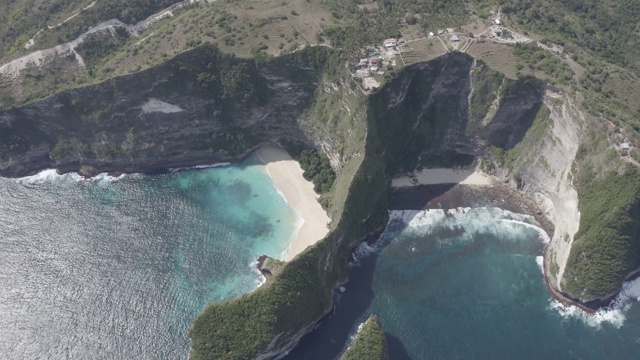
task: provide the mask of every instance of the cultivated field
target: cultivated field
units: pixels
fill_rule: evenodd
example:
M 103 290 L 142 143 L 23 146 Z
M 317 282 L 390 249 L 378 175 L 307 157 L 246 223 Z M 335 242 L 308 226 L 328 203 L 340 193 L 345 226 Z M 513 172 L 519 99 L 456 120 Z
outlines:
M 470 55 L 485 62 L 491 68 L 504 73 L 507 77 L 515 79 L 517 71 L 516 66 L 518 59 L 513 55 L 511 46 L 503 44 L 499 44 L 488 41 L 477 40 L 471 44 L 466 52 Z
M 407 65 L 423 61 L 431 60 L 447 53 L 448 51 L 437 37 L 432 37 L 430 38 L 424 38 L 414 41 L 408 42 L 406 47 L 403 47 L 402 56 Z

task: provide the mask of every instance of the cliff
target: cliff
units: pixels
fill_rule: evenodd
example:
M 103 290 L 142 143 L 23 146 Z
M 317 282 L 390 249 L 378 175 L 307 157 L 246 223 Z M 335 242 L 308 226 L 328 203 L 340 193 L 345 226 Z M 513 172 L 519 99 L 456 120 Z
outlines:
M 161 66 L 85 88 L 69 90 L 39 102 L 0 112 L 0 175 L 21 176 L 49 167 L 82 173 L 152 171 L 170 167 L 239 160 L 261 144 L 276 142 L 286 146 L 294 143 L 321 148 L 329 157 L 338 177 L 326 198 L 333 226 L 329 235 L 278 270 L 261 289 L 237 299 L 209 305 L 190 328 L 193 359 L 273 358 L 295 345 L 332 307 L 332 287 L 345 280 L 350 250 L 365 236 L 383 230 L 387 220 L 388 178 L 424 167 L 468 165 L 481 159 L 483 168 L 534 199 L 556 226 L 544 260 L 551 287 L 578 301 L 602 299 L 617 291 L 625 277 L 640 266 L 637 255 L 638 229 L 633 220 L 640 204 L 640 189 L 632 184 L 638 175 L 607 149 L 611 145 L 599 134 L 594 120 L 580 111 L 575 98 L 532 77 L 511 80 L 464 54 L 454 53 L 408 67 L 372 95 L 365 95 L 344 69 L 344 59 L 339 52 L 317 47 L 260 63 L 225 55 L 212 46 L 203 46 L 174 58 Z M 615 214 L 604 216 L 594 210 L 609 198 Z M 613 197 L 601 187 L 608 183 L 618 184 Z M 621 222 L 609 221 L 617 215 Z
M 145 172 L 171 167 L 240 160 L 261 144 L 282 139 L 299 142 L 306 141 L 295 120 L 311 99 L 321 72 L 311 68 L 301 55 L 278 59 L 259 66 L 252 60 L 241 59 L 221 53 L 213 46 L 207 45 L 182 54 L 160 66 L 127 76 L 119 77 L 93 86 L 68 90 L 41 101 L 0 112 L 0 176 L 25 176 L 46 168 L 56 168 L 62 172 L 82 170 L 87 175 L 103 172 Z M 324 56 L 326 50 L 318 49 L 313 55 Z
M 377 316 L 371 315 L 364 324 L 357 335 L 356 339 L 352 346 L 348 349 L 342 357 L 341 360 L 385 360 L 389 358 L 387 342 L 382 326 Z

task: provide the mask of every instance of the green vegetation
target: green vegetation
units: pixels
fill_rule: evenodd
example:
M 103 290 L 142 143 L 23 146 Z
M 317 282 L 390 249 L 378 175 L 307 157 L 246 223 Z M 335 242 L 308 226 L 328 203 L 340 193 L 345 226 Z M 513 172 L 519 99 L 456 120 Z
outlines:
M 401 29 L 399 23 L 404 22 L 418 22 L 425 33 L 434 29 L 449 26 L 457 26 L 466 22 L 468 18 L 468 14 L 465 4 L 462 0 L 445 1 L 431 0 L 389 0 L 372 2 L 375 6 L 367 7 L 359 6 L 363 3 L 358 0 L 323 0 L 324 4 L 334 17 L 344 24 L 328 28 L 324 31 L 334 46 L 341 47 L 351 52 L 357 51 L 365 45 L 379 43 L 385 38 L 399 36 Z
M 496 98 L 500 88 L 504 80 L 504 75 L 491 69 L 485 65 L 481 65 L 472 71 L 473 91 L 471 95 L 469 113 L 469 123 L 467 129 L 472 130 L 481 125 L 488 113 Z
M 80 142 L 79 140 L 74 140 L 63 138 L 58 141 L 54 147 L 50 152 L 50 158 L 56 161 L 61 161 L 67 158 L 72 156 L 78 158 L 83 158 L 90 157 L 94 156 L 88 144 Z
M 304 177 L 314 183 L 314 190 L 318 193 L 327 193 L 331 188 L 335 180 L 335 173 L 332 168 L 326 154 L 313 149 L 305 149 L 300 154 L 298 160 L 304 172 Z
M 551 0 L 542 1 L 522 0 L 514 1 L 500 0 L 503 13 L 515 20 L 518 25 L 529 31 L 546 36 L 545 40 L 565 46 L 570 52 L 577 47 L 586 48 L 590 53 L 594 54 L 611 63 L 640 70 L 640 39 L 637 35 L 637 20 L 640 16 L 640 3 L 635 0 Z
M 543 49 L 535 44 L 518 43 L 513 48 L 513 54 L 526 63 L 531 70 L 537 70 L 542 72 L 549 77 L 549 81 L 553 83 L 557 82 L 563 85 L 569 85 L 572 79 L 574 74 L 571 68 L 557 56 L 552 54 L 548 51 Z
M 386 360 L 389 358 L 386 338 L 381 324 L 376 315 L 371 315 L 365 323 L 354 343 L 343 356 L 341 360 Z
M 544 168 L 547 160 L 540 156 L 540 151 L 545 145 L 545 140 L 551 131 L 552 121 L 550 118 L 550 111 L 545 105 L 525 114 L 524 118 L 531 117 L 532 121 L 531 125 L 526 131 L 526 133 L 522 140 L 517 143 L 512 149 L 506 149 L 495 146 L 490 146 L 489 153 L 491 157 L 487 159 L 487 164 L 494 160 L 500 167 L 508 169 L 513 174 L 519 174 L 522 168 L 532 163 L 537 159 Z M 524 123 L 528 119 L 523 119 Z
M 80 11 L 92 1 L 74 0 L 58 0 L 36 4 L 23 0 L 15 1 L 1 0 L 0 7 L 4 10 L 0 16 L 0 40 L 0 53 L 5 57 L 21 50 L 29 38 L 33 36 L 41 29 L 47 29 L 38 35 L 36 44 L 37 48 L 42 48 L 73 40 L 90 27 L 96 25 L 101 22 L 115 18 L 127 24 L 133 24 L 144 19 L 152 14 L 180 1 L 178 0 L 122 0 L 96 1 L 93 7 Z M 76 13 L 80 13 L 60 26 L 55 26 Z M 54 25 L 52 29 L 47 28 Z
M 601 179 L 593 180 L 595 169 L 585 169 L 578 180 L 578 189 L 581 194 L 579 208 L 581 215 L 580 228 L 575 237 L 565 272 L 563 290 L 586 301 L 602 298 L 614 294 L 619 288 L 624 278 L 633 271 L 640 268 L 640 228 L 640 172 L 634 167 L 628 166 L 623 173 L 611 172 Z
M 217 152 L 226 155 L 238 155 L 258 145 L 258 139 L 249 131 L 243 128 L 237 127 L 233 127 L 220 131 L 212 133 L 212 144 L 209 150 L 211 152 Z
M 209 305 L 196 320 L 189 332 L 192 345 L 191 358 L 196 359 L 225 359 L 252 358 L 265 351 L 281 348 L 296 334 L 310 327 L 326 311 L 330 309 L 332 288 L 346 276 L 348 253 L 364 236 L 382 228 L 387 220 L 387 199 L 385 179 L 382 159 L 373 152 L 374 147 L 369 141 L 365 148 L 364 137 L 355 136 L 351 138 L 345 138 L 344 149 L 358 148 L 365 153 L 364 157 L 352 157 L 344 163 L 337 175 L 334 186 L 331 190 L 331 199 L 329 211 L 333 216 L 332 223 L 336 225 L 327 237 L 292 260 L 278 273 L 269 278 L 266 284 L 253 293 L 234 300 Z M 335 119 L 337 123 L 356 121 L 360 123 L 366 121 L 363 112 L 354 118 L 342 112 L 342 118 Z M 360 95 L 352 98 L 345 98 L 353 109 L 364 98 Z M 319 93 L 317 102 L 311 105 L 324 104 L 322 97 L 332 98 L 333 94 Z M 343 81 L 348 74 L 336 72 L 333 81 Z M 304 120 L 321 123 L 327 121 L 324 117 Z M 325 76 L 331 76 L 332 69 L 328 69 Z M 334 66 L 343 66 L 340 60 Z M 373 142 L 378 137 L 369 137 Z M 353 129 L 365 128 L 357 126 Z
M 129 33 L 123 27 L 117 27 L 112 34 L 110 31 L 104 31 L 88 37 L 83 43 L 78 46 L 76 50 L 83 59 L 90 76 L 92 76 L 95 69 L 102 65 L 109 54 L 110 54 L 128 41 L 129 37 Z

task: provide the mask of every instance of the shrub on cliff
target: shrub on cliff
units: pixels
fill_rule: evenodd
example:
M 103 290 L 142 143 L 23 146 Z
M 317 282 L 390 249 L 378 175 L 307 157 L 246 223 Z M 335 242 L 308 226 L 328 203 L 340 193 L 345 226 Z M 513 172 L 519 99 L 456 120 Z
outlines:
M 340 360 L 385 360 L 389 358 L 386 338 L 381 324 L 377 316 L 373 315 L 365 322 L 354 343 L 343 356 Z
M 594 175 L 587 169 L 578 181 L 578 189 L 581 194 L 579 208 L 581 214 L 580 229 L 576 235 L 567 264 L 564 276 L 565 282 L 563 289 L 584 301 L 599 299 L 615 293 L 626 276 L 640 267 L 640 200 L 640 172 L 633 167 L 628 167 L 623 175 L 613 171 L 603 178 L 595 181 L 589 181 Z

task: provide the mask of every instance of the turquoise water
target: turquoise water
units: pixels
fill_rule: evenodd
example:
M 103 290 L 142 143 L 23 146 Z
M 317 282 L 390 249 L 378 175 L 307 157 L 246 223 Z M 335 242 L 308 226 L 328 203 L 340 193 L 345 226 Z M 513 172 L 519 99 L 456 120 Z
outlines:
M 154 176 L 128 175 L 116 180 L 103 176 L 89 181 L 79 179 L 77 175 L 56 176 L 51 170 L 22 180 L 0 179 L 0 337 L 0 357 L 6 359 L 62 358 L 141 359 L 176 359 L 188 357 L 187 328 L 208 302 L 237 297 L 255 289 L 261 280 L 251 264 L 262 254 L 281 259 L 295 230 L 297 217 L 273 185 L 264 167 L 250 160 L 241 165 L 182 171 Z
M 549 297 L 539 265 L 545 240 L 530 217 L 495 209 L 460 209 L 446 213 L 442 210 L 393 212 L 392 217 L 376 248 L 360 245 L 358 259 L 352 265 L 345 293 L 336 295 L 337 308 L 334 316 L 301 342 L 285 359 L 335 359 L 349 345 L 359 325 L 373 312 L 378 315 L 386 331 L 393 359 L 640 359 L 640 307 L 635 301 L 640 295 L 640 282 L 630 283 L 615 309 L 590 316 L 575 308 L 561 306 Z

